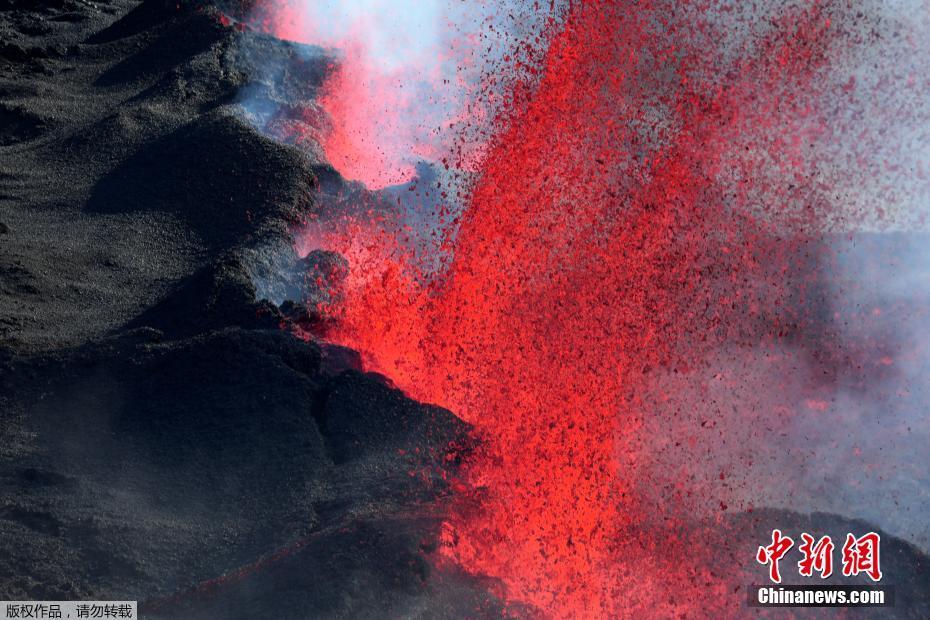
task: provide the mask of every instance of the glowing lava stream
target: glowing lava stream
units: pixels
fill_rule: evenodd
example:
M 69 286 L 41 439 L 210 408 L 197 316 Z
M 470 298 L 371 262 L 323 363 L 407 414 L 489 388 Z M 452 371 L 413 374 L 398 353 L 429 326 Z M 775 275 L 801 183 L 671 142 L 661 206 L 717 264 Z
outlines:
M 731 586 L 712 574 L 711 551 L 716 542 L 688 521 L 689 498 L 717 493 L 688 477 L 689 462 L 699 456 L 681 447 L 682 478 L 662 506 L 644 498 L 642 486 L 660 482 L 650 460 L 650 438 L 639 433 L 646 410 L 641 398 L 656 374 L 686 374 L 718 346 L 759 342 L 791 320 L 783 274 L 790 268 L 797 230 L 817 228 L 818 210 L 795 211 L 791 196 L 774 187 L 751 192 L 720 182 L 724 170 L 759 179 L 772 167 L 803 168 L 791 150 L 773 141 L 810 104 L 792 93 L 807 92 L 822 60 L 829 23 L 817 9 L 791 15 L 747 57 L 735 61 L 729 85 L 718 85 L 710 35 L 683 37 L 668 5 L 639 2 L 634 12 L 614 1 L 574 3 L 546 53 L 537 83 L 516 89 L 466 205 L 446 271 L 424 284 L 392 235 L 374 225 L 351 224 L 324 231 L 314 241 L 344 254 L 352 265 L 345 299 L 332 339 L 362 351 L 370 367 L 383 373 L 414 398 L 446 406 L 472 424 L 483 444 L 464 466 L 463 486 L 447 526 L 442 552 L 470 572 L 499 578 L 506 598 L 531 605 L 542 615 L 556 617 L 714 615 L 714 593 L 722 607 Z M 775 191 L 779 209 L 752 215 L 750 202 Z M 743 153 L 765 152 L 763 163 Z

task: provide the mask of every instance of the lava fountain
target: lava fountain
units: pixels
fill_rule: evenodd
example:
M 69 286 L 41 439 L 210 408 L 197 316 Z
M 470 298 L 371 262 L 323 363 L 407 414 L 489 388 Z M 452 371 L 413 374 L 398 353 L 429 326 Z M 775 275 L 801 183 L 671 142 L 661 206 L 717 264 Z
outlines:
M 352 267 L 331 339 L 361 351 L 369 367 L 384 374 L 414 398 L 445 406 L 473 425 L 480 447 L 467 458 L 443 539 L 443 555 L 469 572 L 499 579 L 504 597 L 551 617 L 723 614 L 732 586 L 713 569 L 722 540 L 705 527 L 739 500 L 718 473 L 706 477 L 700 463 L 707 445 L 693 435 L 677 449 L 672 467 L 653 458 L 657 439 L 644 431 L 648 417 L 660 415 L 671 436 L 694 419 L 647 403 L 645 397 L 664 385 L 681 384 L 725 349 L 738 359 L 748 348 L 788 341 L 816 330 L 805 306 L 817 285 L 818 236 L 846 218 L 816 178 L 817 149 L 829 123 L 822 105 L 826 68 L 842 9 L 818 3 L 782 12 L 765 30 L 739 40 L 723 37 L 711 15 L 728 7 L 592 0 L 570 3 L 560 19 L 547 22 L 546 50 L 507 87 L 462 210 L 450 209 L 437 242 L 449 258 L 436 272 L 422 274 L 393 228 L 339 217 L 309 233 L 301 243 L 340 251 Z M 713 425 L 723 437 L 756 420 L 728 401 Z M 767 438 L 749 434 L 743 448 L 762 450 Z M 690 407 L 707 407 L 696 395 Z

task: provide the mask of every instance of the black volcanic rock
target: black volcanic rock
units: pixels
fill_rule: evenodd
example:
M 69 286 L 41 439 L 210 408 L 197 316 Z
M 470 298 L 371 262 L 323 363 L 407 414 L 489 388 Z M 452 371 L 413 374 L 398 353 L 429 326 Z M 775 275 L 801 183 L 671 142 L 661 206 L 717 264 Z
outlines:
M 163 299 L 136 317 L 129 325 L 133 327 L 153 327 L 173 337 L 187 337 L 208 331 L 236 326 L 264 329 L 280 328 L 283 318 L 278 308 L 269 302 L 256 302 L 255 289 L 241 257 L 233 252 L 219 258 L 213 263 L 199 270 L 181 282 Z
M 446 411 L 412 402 L 378 377 L 350 371 L 327 375 L 320 347 L 279 330 L 229 329 L 173 341 L 153 328 L 141 328 L 70 351 L 14 360 L 5 371 L 7 385 L 20 386 L 4 402 L 2 421 L 8 443 L 1 489 L 5 508 L 0 514 L 0 545 L 12 551 L 0 570 L 0 595 L 6 598 L 139 598 L 153 603 L 153 610 L 199 605 L 198 586 L 282 552 L 288 559 L 256 572 L 268 599 L 252 599 L 248 605 L 281 604 L 274 593 L 300 575 L 300 599 L 307 609 L 327 609 L 344 581 L 361 574 L 379 576 L 359 590 L 357 601 L 339 598 L 347 613 L 369 615 L 378 600 L 397 600 L 400 607 L 422 605 L 455 594 L 476 604 L 490 600 L 463 577 L 451 580 L 451 590 L 436 590 L 429 580 L 429 556 L 441 517 L 441 499 L 447 492 L 440 469 L 451 466 L 444 457 L 452 443 L 462 443 L 467 427 Z M 244 593 L 234 587 L 212 602 L 206 617 L 226 618 L 224 610 Z M 384 538 L 357 539 L 353 530 L 387 532 Z M 327 580 L 305 580 L 323 565 L 329 571 Z M 274 575 L 294 574 L 276 585 Z
M 331 447 L 334 459 L 339 462 L 363 457 L 372 450 L 382 450 L 386 447 L 402 450 L 406 453 L 416 453 L 427 462 L 434 461 L 441 462 L 454 443 L 464 436 L 465 425 L 444 409 L 422 405 L 415 406 L 399 391 L 389 386 L 377 375 L 366 375 L 355 372 L 345 372 L 329 383 L 325 403 L 319 414 L 321 429 Z M 394 459 L 398 454 L 386 454 L 385 458 Z
M 156 210 L 168 212 L 183 220 L 202 240 L 212 245 L 228 246 L 268 227 L 295 222 L 311 207 L 311 186 L 313 175 L 309 163 L 296 151 L 284 148 L 259 135 L 241 121 L 224 112 L 215 112 L 204 116 L 168 135 L 145 145 L 98 182 L 87 204 L 88 211 L 95 213 L 114 213 Z M 260 169 L 254 162 L 262 162 Z

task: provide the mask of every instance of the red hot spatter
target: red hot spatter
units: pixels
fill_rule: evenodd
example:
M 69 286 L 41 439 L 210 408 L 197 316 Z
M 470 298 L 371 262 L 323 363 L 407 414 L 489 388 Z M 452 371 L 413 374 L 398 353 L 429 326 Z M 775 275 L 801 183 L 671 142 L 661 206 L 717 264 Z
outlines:
M 688 515 L 693 502 L 724 493 L 723 483 L 701 482 L 690 468 L 701 457 L 699 440 L 680 447 L 679 473 L 660 503 L 650 486 L 667 484 L 651 454 L 655 439 L 640 432 L 652 410 L 642 401 L 655 376 L 686 376 L 723 343 L 737 347 L 784 334 L 793 320 L 787 298 L 798 291 L 785 284 L 802 227 L 816 226 L 819 204 L 812 190 L 802 210 L 774 187 L 752 192 L 730 179 L 751 176 L 764 166 L 744 152 L 765 153 L 768 176 L 781 167 L 803 177 L 802 163 L 784 143 L 782 119 L 809 105 L 802 97 L 821 62 L 829 24 L 817 10 L 793 13 L 731 66 L 733 76 L 721 85 L 712 36 L 698 27 L 690 34 L 668 3 L 573 3 L 532 81 L 514 89 L 455 234 L 448 236 L 451 260 L 438 277 L 424 279 L 407 260 L 398 239 L 373 225 L 328 231 L 319 238 L 348 257 L 351 268 L 341 320 L 330 336 L 363 352 L 369 366 L 386 374 L 413 397 L 446 406 L 474 425 L 482 445 L 466 464 L 457 504 L 447 523 L 443 554 L 470 572 L 499 578 L 506 598 L 523 602 L 554 618 L 710 614 L 733 588 L 711 570 L 720 538 Z M 784 202 L 761 213 L 752 209 L 760 195 L 779 196 Z M 666 425 L 673 430 L 685 418 L 670 414 Z

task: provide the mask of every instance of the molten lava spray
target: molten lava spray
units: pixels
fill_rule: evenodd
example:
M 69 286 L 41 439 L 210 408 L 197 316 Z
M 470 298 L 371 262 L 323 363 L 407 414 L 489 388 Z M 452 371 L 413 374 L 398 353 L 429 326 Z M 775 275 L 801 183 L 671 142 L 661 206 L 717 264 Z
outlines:
M 506 599 L 529 605 L 545 616 L 565 618 L 732 614 L 732 587 L 718 570 L 725 528 L 718 517 L 732 507 L 751 509 L 751 498 L 728 480 L 734 467 L 750 468 L 769 440 L 743 428 L 781 423 L 771 412 L 778 388 L 764 374 L 743 376 L 761 409 L 750 411 L 732 395 L 713 399 L 705 388 L 688 392 L 690 378 L 713 367 L 748 365 L 756 349 L 769 353 L 798 338 L 817 338 L 818 326 L 807 311 L 818 286 L 819 235 L 850 216 L 836 210 L 831 188 L 818 181 L 819 150 L 830 139 L 823 93 L 837 85 L 824 71 L 842 9 L 814 2 L 766 20 L 764 30 L 727 38 L 718 19 L 734 5 L 590 1 L 571 3 L 561 17 L 548 23 L 546 53 L 508 89 L 463 212 L 443 211 L 438 245 L 450 258 L 438 271 L 422 274 L 394 229 L 346 218 L 309 231 L 302 244 L 338 250 L 349 259 L 351 271 L 338 323 L 328 336 L 363 353 L 369 367 L 388 376 L 412 397 L 447 407 L 472 424 L 481 446 L 466 461 L 443 539 L 443 554 L 470 572 L 498 578 Z M 353 169 L 342 157 L 352 149 L 335 139 L 325 146 L 337 168 Z M 733 460 L 707 474 L 716 453 L 734 454 Z M 361 97 L 343 83 L 329 97 Z
M 798 228 L 792 204 L 754 217 L 743 197 L 720 182 L 725 166 L 747 170 L 757 163 L 731 154 L 733 142 L 745 144 L 747 126 L 759 142 L 798 104 L 788 93 L 805 89 L 816 68 L 825 20 L 815 12 L 799 13 L 791 31 L 769 40 L 737 82 L 724 87 L 707 81 L 714 61 L 676 41 L 676 24 L 661 8 L 638 2 L 636 11 L 613 1 L 574 4 L 540 64 L 540 75 L 515 88 L 454 237 L 451 262 L 441 276 L 423 283 L 389 235 L 356 227 L 330 232 L 315 240 L 346 254 L 353 266 L 349 298 L 333 337 L 364 352 L 370 364 L 416 398 L 446 406 L 474 425 L 483 446 L 466 467 L 464 488 L 446 531 L 445 553 L 468 570 L 502 579 L 508 596 L 555 617 L 607 617 L 644 611 L 665 615 L 689 611 L 689 590 L 704 586 L 711 543 L 679 520 L 686 507 L 657 505 L 641 497 L 637 482 L 650 474 L 646 441 L 638 436 L 644 414 L 638 393 L 653 369 L 685 373 L 720 343 L 763 337 L 787 317 L 772 310 L 788 292 L 779 280 L 793 252 L 784 237 Z
M 509 62 L 522 57 L 521 48 L 534 47 L 527 33 L 538 32 L 556 10 L 522 6 L 521 0 L 495 0 L 491 2 L 462 2 L 455 0 L 356 0 L 348 3 L 325 0 L 258 0 L 252 14 L 252 24 L 281 38 L 324 47 L 332 53 L 332 63 L 319 102 L 328 113 L 331 125 L 321 140 L 328 161 L 348 179 L 360 181 L 373 190 L 410 181 L 414 177 L 416 164 L 422 160 L 440 161 L 454 151 L 458 165 L 473 165 L 474 153 L 481 141 L 475 139 L 478 118 L 494 108 L 494 102 L 485 98 L 486 109 L 476 109 L 476 91 L 499 91 L 504 80 L 497 78 L 488 83 L 481 80 L 505 57 Z M 450 144 L 450 132 L 471 134 L 471 140 Z

